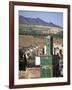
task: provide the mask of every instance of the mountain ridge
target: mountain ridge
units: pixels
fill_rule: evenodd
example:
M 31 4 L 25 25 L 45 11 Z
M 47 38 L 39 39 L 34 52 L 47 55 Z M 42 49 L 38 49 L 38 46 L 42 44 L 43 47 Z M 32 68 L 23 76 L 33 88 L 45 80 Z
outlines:
M 62 27 L 57 25 L 51 22 L 47 22 L 39 18 L 31 18 L 20 15 L 19 16 L 19 24 L 26 24 L 30 25 L 28 24 L 37 25 L 41 25 L 46 26 L 53 27 L 64 28 Z

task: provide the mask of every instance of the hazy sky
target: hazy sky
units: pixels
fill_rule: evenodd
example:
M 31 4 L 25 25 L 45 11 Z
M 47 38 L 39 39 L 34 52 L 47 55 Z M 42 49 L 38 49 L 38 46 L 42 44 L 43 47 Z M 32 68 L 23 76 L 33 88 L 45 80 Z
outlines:
M 59 12 L 49 12 L 35 11 L 28 11 L 20 10 L 19 12 L 19 16 L 20 15 L 27 17 L 34 18 L 39 18 L 47 22 L 51 22 L 62 27 L 63 27 L 63 13 Z

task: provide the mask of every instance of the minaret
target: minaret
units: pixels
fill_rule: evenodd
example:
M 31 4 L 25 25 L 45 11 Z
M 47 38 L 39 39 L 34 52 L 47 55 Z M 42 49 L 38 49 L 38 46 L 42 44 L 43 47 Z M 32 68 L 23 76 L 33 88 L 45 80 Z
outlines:
M 46 54 L 49 55 L 53 55 L 53 37 L 49 35 L 49 36 L 46 37 Z

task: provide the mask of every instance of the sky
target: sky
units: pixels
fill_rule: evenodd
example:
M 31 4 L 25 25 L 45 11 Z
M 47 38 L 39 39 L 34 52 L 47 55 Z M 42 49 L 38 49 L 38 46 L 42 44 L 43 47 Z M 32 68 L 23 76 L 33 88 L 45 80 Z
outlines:
M 63 13 L 59 12 L 50 12 L 36 11 L 29 11 L 19 10 L 19 15 L 21 15 L 25 17 L 34 18 L 39 18 L 47 22 L 51 22 L 59 26 L 63 27 Z

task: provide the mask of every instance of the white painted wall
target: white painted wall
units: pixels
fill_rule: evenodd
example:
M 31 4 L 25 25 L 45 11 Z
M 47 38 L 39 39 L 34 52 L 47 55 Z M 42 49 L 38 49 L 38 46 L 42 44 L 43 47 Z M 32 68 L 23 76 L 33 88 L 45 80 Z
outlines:
M 0 0 L 0 90 L 9 90 L 8 86 L 9 84 L 8 85 L 9 81 L 8 83 L 9 77 L 9 0 Z M 20 1 L 33 2 L 48 3 L 54 3 L 67 4 L 71 4 L 71 12 L 72 10 L 72 0 L 37 0 L 39 1 L 35 0 L 15 0 L 16 1 Z M 43 89 L 48 90 L 72 90 L 72 82 L 71 81 L 71 85 L 67 86 L 58 86 L 48 87 L 36 88 L 22 89 L 18 89 L 21 90 L 45 90 Z M 71 79 L 72 80 L 72 73 L 71 74 Z M 71 39 L 72 37 L 72 36 L 71 34 Z M 71 14 L 72 16 L 72 11 Z M 72 35 L 72 32 L 71 30 L 71 32 Z M 72 52 L 72 47 L 71 50 Z M 13 0 L 11 0 L 13 1 L 15 1 Z M 71 28 L 72 29 L 72 25 Z M 72 62 L 70 63 L 72 64 Z M 72 69 L 72 65 L 71 66 Z M 71 18 L 72 20 L 72 17 Z
M 40 65 L 40 57 L 36 56 L 35 59 L 35 65 Z

